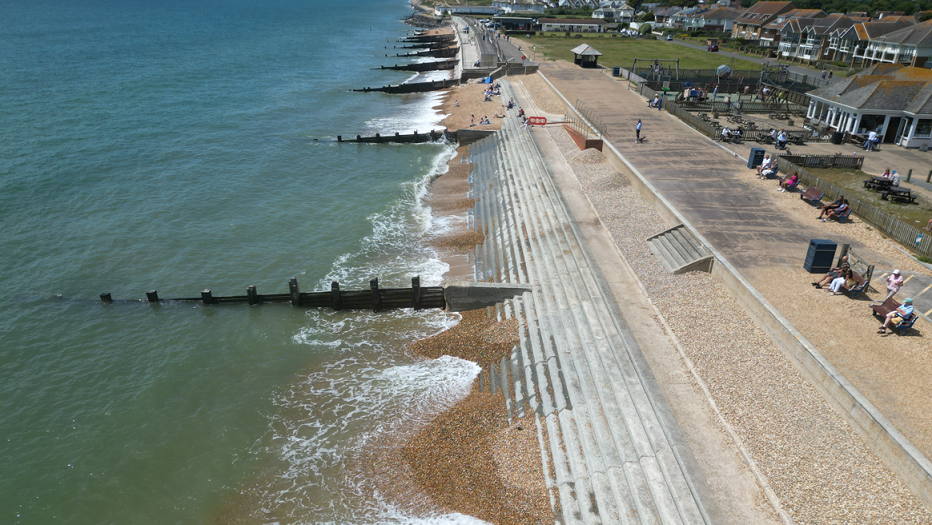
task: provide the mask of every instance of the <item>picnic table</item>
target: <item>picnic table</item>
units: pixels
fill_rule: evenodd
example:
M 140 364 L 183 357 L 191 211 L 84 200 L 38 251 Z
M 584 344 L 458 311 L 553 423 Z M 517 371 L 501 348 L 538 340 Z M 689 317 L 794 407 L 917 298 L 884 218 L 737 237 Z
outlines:
M 863 181 L 864 187 L 870 189 L 884 190 L 891 187 L 892 183 L 892 179 L 881 177 L 876 176 L 872 176 L 868 179 Z
M 880 190 L 881 198 L 886 200 L 888 197 L 894 200 L 898 200 L 911 203 L 915 201 L 916 197 L 911 195 L 911 190 L 891 186 L 881 191 Z

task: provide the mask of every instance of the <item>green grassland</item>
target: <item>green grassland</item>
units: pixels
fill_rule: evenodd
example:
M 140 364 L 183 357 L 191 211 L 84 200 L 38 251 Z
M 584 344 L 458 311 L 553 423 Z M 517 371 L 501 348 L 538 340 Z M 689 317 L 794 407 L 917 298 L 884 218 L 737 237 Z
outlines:
M 823 169 L 806 168 L 809 172 L 830 183 L 844 189 L 847 196 L 855 197 L 864 202 L 872 205 L 908 224 L 916 226 L 925 226 L 932 213 L 932 204 L 921 195 L 914 203 L 906 203 L 882 199 L 879 192 L 864 188 L 862 181 L 870 178 L 870 174 L 857 170 L 833 168 Z M 900 184 L 908 189 L 915 189 L 907 184 Z M 913 195 L 918 193 L 914 190 Z
M 625 37 L 612 38 L 605 34 L 601 39 L 597 34 L 587 33 L 578 38 L 573 35 L 567 38 L 564 33 L 549 33 L 544 36 L 520 37 L 531 46 L 536 46 L 536 59 L 549 58 L 573 62 L 573 55 L 570 50 L 583 43 L 590 45 L 603 54 L 598 63 L 607 67 L 619 66 L 630 67 L 635 57 L 646 59 L 680 59 L 680 69 L 713 69 L 723 64 L 732 65 L 730 58 L 706 51 L 690 48 L 659 40 Z M 761 64 L 735 58 L 732 68 L 744 70 L 761 70 Z M 531 51 L 531 47 L 525 47 L 525 51 Z

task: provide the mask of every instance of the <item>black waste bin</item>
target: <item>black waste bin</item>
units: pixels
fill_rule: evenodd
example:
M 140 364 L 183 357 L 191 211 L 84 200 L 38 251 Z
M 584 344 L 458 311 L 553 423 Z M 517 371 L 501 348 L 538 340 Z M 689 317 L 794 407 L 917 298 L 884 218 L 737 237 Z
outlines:
M 613 67 L 612 70 L 612 76 L 616 76 L 614 77 L 620 76 L 620 67 Z
M 838 145 L 842 144 L 844 136 L 844 132 L 835 131 L 832 135 L 831 142 L 833 144 Z
M 765 148 L 756 147 L 751 148 L 747 166 L 750 170 L 758 167 L 762 162 L 765 155 Z
M 811 273 L 827 273 L 831 267 L 837 247 L 836 243 L 830 240 L 822 239 L 811 239 L 804 265 L 805 270 Z

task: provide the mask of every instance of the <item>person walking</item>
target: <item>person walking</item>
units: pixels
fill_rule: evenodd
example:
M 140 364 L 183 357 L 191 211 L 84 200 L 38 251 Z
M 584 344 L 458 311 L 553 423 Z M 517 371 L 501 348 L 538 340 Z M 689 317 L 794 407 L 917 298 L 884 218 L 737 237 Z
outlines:
M 831 71 L 829 71 L 828 76 L 828 80 L 832 80 L 833 72 Z
M 904 279 L 899 269 L 895 269 L 892 274 L 889 275 L 886 280 L 888 293 L 884 300 L 871 302 L 871 305 L 882 304 L 895 295 L 900 289 L 904 283 Z
M 822 80 L 825 81 L 827 76 L 827 70 L 825 69 L 823 69 L 821 75 Z
M 636 143 L 639 143 L 641 139 L 640 140 L 640 135 L 642 128 L 642 123 L 641 119 L 638 119 L 638 121 L 636 125 Z

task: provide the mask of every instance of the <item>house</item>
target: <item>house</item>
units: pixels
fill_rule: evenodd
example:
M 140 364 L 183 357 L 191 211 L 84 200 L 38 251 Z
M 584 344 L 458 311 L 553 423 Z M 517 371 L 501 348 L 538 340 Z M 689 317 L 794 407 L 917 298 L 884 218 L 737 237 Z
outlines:
M 495 15 L 500 13 L 500 8 L 493 6 L 462 6 L 456 5 L 452 6 L 439 4 L 434 7 L 434 12 L 435 16 L 450 15 L 475 15 L 479 16 L 490 15 Z
M 592 20 L 580 19 L 567 19 L 541 18 L 537 20 L 541 27 L 542 31 L 547 32 L 595 32 L 600 33 L 604 32 L 605 21 L 596 19 Z
M 524 12 L 533 11 L 542 14 L 545 12 L 546 7 L 543 3 L 525 2 L 519 2 L 516 0 L 511 2 L 505 1 L 500 1 L 492 2 L 492 6 L 497 7 L 504 13 Z
M 666 20 L 670 17 L 680 12 L 683 8 L 675 6 L 670 7 L 661 8 L 654 12 L 655 16 L 654 22 L 657 24 L 665 24 Z
M 612 20 L 623 23 L 630 23 L 634 18 L 634 9 L 626 4 L 622 4 L 618 7 L 602 7 L 593 11 L 592 18 L 596 18 L 606 20 Z
M 778 51 L 779 57 L 787 59 L 796 59 L 808 61 L 824 59 L 828 49 L 830 35 L 843 32 L 853 26 L 861 20 L 851 18 L 843 14 L 835 13 L 821 18 L 796 18 L 788 20 L 781 30 Z
M 870 21 L 857 23 L 847 30 L 834 32 L 828 37 L 828 46 L 823 52 L 823 59 L 844 62 L 854 65 L 854 55 L 857 51 L 865 49 L 871 39 L 878 39 L 884 35 L 914 25 L 915 21 L 911 18 L 901 17 L 889 17 L 885 20 L 874 22 Z
M 763 26 L 773 21 L 779 15 L 797 9 L 795 5 L 791 2 L 776 2 L 762 1 L 756 3 L 749 8 L 739 17 L 735 20 L 731 38 L 758 41 L 763 31 Z
M 890 63 L 921 67 L 925 67 L 926 62 L 932 57 L 932 19 L 922 23 L 913 25 L 870 39 L 859 55 L 858 49 L 854 53 L 854 61 L 860 60 L 860 65 L 869 65 L 881 63 Z
M 698 30 L 708 31 L 731 32 L 733 28 L 735 20 L 742 14 L 742 11 L 720 7 L 709 11 L 698 14 Z
M 884 143 L 892 143 L 908 148 L 920 147 L 927 148 L 932 144 L 932 69 L 885 63 L 871 66 L 862 73 L 809 92 L 810 103 L 807 115 L 810 125 L 823 124 L 837 131 L 864 134 L 874 130 L 881 136 Z
M 707 11 L 707 9 L 698 7 L 693 7 L 684 9 L 666 18 L 664 26 L 668 28 L 685 28 L 688 19 L 694 14 Z
M 806 27 L 813 24 L 814 20 L 826 17 L 825 12 L 817 9 L 794 9 L 775 16 L 767 23 L 762 26 L 758 41 L 759 47 L 766 47 L 778 49 L 781 36 L 781 32 L 786 25 L 794 22 L 801 27 Z

